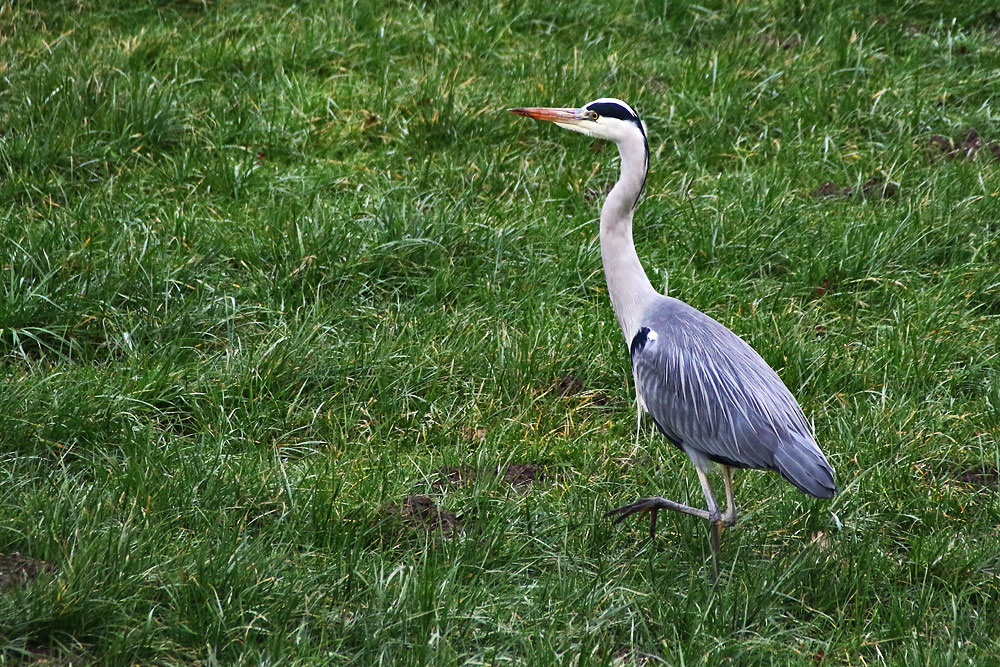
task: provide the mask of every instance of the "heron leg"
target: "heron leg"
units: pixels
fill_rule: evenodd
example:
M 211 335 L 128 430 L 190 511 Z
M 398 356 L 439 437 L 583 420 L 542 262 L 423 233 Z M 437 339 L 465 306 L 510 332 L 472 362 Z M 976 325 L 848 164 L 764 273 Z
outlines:
M 641 432 L 642 422 L 642 406 L 639 398 L 637 394 L 636 402 L 637 416 L 635 436 L 635 448 L 638 449 L 639 445 L 639 441 Z
M 720 540 L 720 529 L 721 517 L 715 500 L 710 487 L 706 473 L 697 464 L 695 467 L 706 501 L 708 508 L 708 520 L 710 525 L 711 541 L 710 542 L 716 579 L 718 579 L 720 567 L 719 562 Z
M 636 414 L 637 418 L 636 423 L 635 441 L 634 446 L 637 451 L 639 447 L 640 436 L 642 429 L 642 422 L 643 414 L 646 410 L 645 405 L 639 392 L 636 388 Z
M 721 516 L 719 512 L 718 507 L 711 490 L 706 473 L 700 467 L 696 466 L 696 470 L 706 502 L 708 509 L 708 520 L 713 523 L 719 521 Z
M 650 513 L 650 537 L 655 536 L 657 513 L 662 509 L 668 509 L 692 515 L 710 521 L 710 515 L 708 511 L 695 508 L 660 497 L 648 497 L 611 510 L 605 513 L 604 517 L 615 517 L 613 523 L 617 524 L 633 514 Z
M 737 518 L 737 512 L 732 485 L 732 470 L 729 466 L 721 465 L 726 494 L 727 506 L 726 510 L 721 516 L 720 521 L 723 526 L 730 526 L 735 525 Z

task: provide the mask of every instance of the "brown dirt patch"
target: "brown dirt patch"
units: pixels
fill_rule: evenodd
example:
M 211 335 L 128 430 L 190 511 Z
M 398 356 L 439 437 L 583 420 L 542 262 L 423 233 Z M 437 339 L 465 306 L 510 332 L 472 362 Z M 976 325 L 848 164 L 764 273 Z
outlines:
M 570 397 L 582 395 L 586 395 L 588 405 L 603 406 L 611 403 L 611 398 L 607 395 L 599 391 L 593 391 L 589 390 L 581 379 L 574 374 L 570 373 L 561 377 L 553 383 L 551 389 L 561 397 Z
M 440 469 L 438 472 L 439 478 L 430 484 L 435 488 L 439 489 L 449 485 L 469 486 L 474 482 L 478 475 L 477 471 L 468 464 L 463 464 L 459 466 L 451 466 Z
M 559 395 L 564 397 L 577 395 L 582 393 L 587 389 L 580 378 L 573 374 L 568 374 L 557 380 L 556 387 Z
M 504 480 L 515 487 L 523 487 L 531 484 L 543 477 L 542 469 L 538 466 L 534 464 L 510 464 L 503 473 Z
M 541 466 L 530 463 L 516 463 L 497 469 L 491 473 L 516 488 L 525 487 L 543 479 L 544 472 Z M 438 471 L 439 478 L 430 485 L 439 490 L 449 485 L 470 486 L 481 474 L 467 463 L 457 466 L 451 466 L 443 468 Z M 425 498 L 425 496 L 415 496 L 412 498 Z
M 436 529 L 441 530 L 443 534 L 449 536 L 459 529 L 458 521 L 455 514 L 441 509 L 428 495 L 415 495 L 404 498 L 400 504 L 391 506 L 387 511 L 387 515 L 400 517 L 404 523 L 412 528 Z
M 54 570 L 54 566 L 46 562 L 26 557 L 17 552 L 7 555 L 0 555 L 0 590 L 5 590 L 17 585 L 21 585 L 36 578 L 44 572 L 50 572 Z
M 810 193 L 813 198 L 846 197 L 856 196 L 862 199 L 888 199 L 894 197 L 900 192 L 897 185 L 874 176 L 858 188 L 854 188 L 838 185 L 832 181 L 827 181 Z
M 832 181 L 828 181 L 812 191 L 811 196 L 817 198 L 821 198 L 839 196 L 850 196 L 852 190 L 848 187 L 842 187 L 837 185 Z
M 926 152 L 931 163 L 940 158 L 947 160 L 971 160 L 976 158 L 979 153 L 983 152 L 992 156 L 995 160 L 1000 160 L 1000 144 L 994 141 L 984 139 L 975 128 L 970 127 L 963 131 L 957 138 L 953 138 L 939 134 L 932 135 L 928 140 L 926 146 Z
M 861 187 L 860 192 L 860 196 L 865 199 L 887 199 L 895 196 L 898 192 L 898 188 L 894 183 L 887 182 L 880 178 L 875 177 L 865 182 Z
M 978 489 L 996 489 L 1000 480 L 1000 473 L 995 467 L 983 466 L 976 467 L 963 470 L 958 472 L 957 477 L 958 481 Z

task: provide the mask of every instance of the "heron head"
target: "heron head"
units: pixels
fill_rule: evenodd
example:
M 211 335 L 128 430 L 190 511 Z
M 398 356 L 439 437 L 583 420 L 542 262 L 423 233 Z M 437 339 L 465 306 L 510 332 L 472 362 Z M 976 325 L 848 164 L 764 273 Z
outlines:
M 510 112 L 527 117 L 554 122 L 561 127 L 596 138 L 608 140 L 618 143 L 637 134 L 645 140 L 645 126 L 631 106 L 621 100 L 614 98 L 600 98 L 589 103 L 580 108 L 558 108 L 536 107 L 508 109 Z

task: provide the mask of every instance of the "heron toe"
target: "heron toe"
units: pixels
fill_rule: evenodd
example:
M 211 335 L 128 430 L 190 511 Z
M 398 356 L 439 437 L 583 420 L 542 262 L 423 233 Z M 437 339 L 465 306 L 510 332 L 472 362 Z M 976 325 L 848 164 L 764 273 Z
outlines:
M 650 524 L 649 531 L 650 537 L 655 537 L 656 524 L 658 511 L 663 507 L 657 501 L 662 499 L 653 497 L 641 499 L 635 502 L 624 505 L 606 512 L 604 516 L 609 517 L 615 516 L 613 523 L 617 525 L 633 514 L 650 512 Z
M 613 523 L 616 524 L 620 523 L 629 516 L 633 514 L 654 511 L 660 509 L 655 503 L 656 498 L 645 498 L 616 508 L 609 511 L 604 514 L 605 517 L 615 517 Z
M 605 517 L 615 517 L 613 523 L 617 524 L 633 514 L 651 512 L 650 529 L 650 535 L 655 534 L 657 512 L 662 509 L 668 509 L 692 515 L 703 519 L 710 520 L 710 516 L 708 511 L 695 508 L 660 497 L 651 497 L 638 500 L 611 510 L 605 513 Z

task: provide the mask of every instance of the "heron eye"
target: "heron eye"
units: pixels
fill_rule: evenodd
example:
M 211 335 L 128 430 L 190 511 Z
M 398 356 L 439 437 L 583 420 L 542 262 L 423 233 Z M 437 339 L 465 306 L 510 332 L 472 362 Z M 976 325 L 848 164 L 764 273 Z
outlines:
M 596 121 L 599 117 L 596 111 L 589 110 L 586 115 L 588 119 L 592 121 Z

